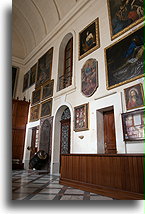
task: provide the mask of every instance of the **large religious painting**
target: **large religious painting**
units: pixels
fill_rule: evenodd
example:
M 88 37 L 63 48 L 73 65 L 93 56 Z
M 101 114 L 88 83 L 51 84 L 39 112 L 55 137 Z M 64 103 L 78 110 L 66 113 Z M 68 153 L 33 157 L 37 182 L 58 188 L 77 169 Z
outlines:
M 136 25 L 143 21 L 144 11 L 144 1 L 142 0 L 107 0 L 108 2 L 108 8 L 110 25 L 111 35 L 111 39 L 114 39 L 122 34 Z
M 84 29 L 79 33 L 79 60 L 86 56 L 92 52 L 100 47 L 99 32 L 99 19 L 97 18 L 96 20 L 91 23 Z
M 32 99 L 31 104 L 33 105 L 40 102 L 41 94 L 41 87 L 37 89 L 32 92 Z
M 32 107 L 31 106 L 30 113 L 30 122 L 36 121 L 39 120 L 40 104 L 39 104 L 37 105 L 36 105 Z
M 23 84 L 23 93 L 27 88 L 28 90 L 29 84 L 29 77 L 30 71 L 29 71 L 24 75 Z
M 144 113 L 144 109 L 140 110 L 138 110 L 126 113 L 123 113 L 122 116 L 123 123 L 124 139 L 126 141 L 134 141 L 143 140 L 145 139 L 144 130 L 144 124 L 145 118 Z
M 88 130 L 88 104 L 89 103 L 78 106 L 74 108 L 74 131 L 81 131 Z
M 105 49 L 106 67 L 107 85 L 107 89 L 111 89 L 118 86 L 129 82 L 135 80 L 144 76 L 144 59 L 143 61 L 144 50 L 143 33 L 144 29 L 145 28 L 141 27 L 139 29 L 134 31 L 124 38 L 115 43 L 110 45 L 110 46 Z
M 37 79 L 36 82 L 36 88 L 39 87 L 47 81 L 51 79 L 52 63 L 53 52 L 53 48 L 52 48 L 48 51 L 46 51 L 48 52 L 44 54 L 38 61 Z
M 89 97 L 94 94 L 94 93 L 96 90 L 98 86 L 98 64 L 96 60 L 97 59 L 90 59 L 86 61 L 81 71 L 81 82 L 82 80 L 81 84 L 82 84 L 81 90 L 84 95 L 88 97 Z
M 43 100 L 49 98 L 53 96 L 53 92 L 54 80 L 52 80 L 47 82 L 43 85 L 42 90 L 42 95 L 41 99 Z
M 141 84 L 136 84 L 136 85 L 129 87 L 125 89 L 124 90 L 125 97 L 126 103 L 126 109 L 128 110 L 136 108 L 143 107 L 144 105 L 144 100 L 143 89 L 143 85 Z
M 30 81 L 29 85 L 30 87 L 35 83 L 36 75 L 37 68 L 37 64 L 35 64 L 30 70 Z
M 48 99 L 50 100 L 45 101 L 42 103 L 41 104 L 41 110 L 40 117 L 42 118 L 48 116 L 48 117 L 51 116 L 52 108 L 52 99 Z

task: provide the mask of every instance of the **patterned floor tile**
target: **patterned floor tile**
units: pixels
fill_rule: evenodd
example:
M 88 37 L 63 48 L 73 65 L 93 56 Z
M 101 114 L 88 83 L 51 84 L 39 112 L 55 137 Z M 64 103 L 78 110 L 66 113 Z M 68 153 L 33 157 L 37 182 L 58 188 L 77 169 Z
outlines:
M 69 189 L 65 191 L 65 194 L 84 194 L 84 191 L 83 191 L 76 189 Z
M 62 196 L 60 200 L 83 200 L 83 196 L 73 196 L 69 195 L 71 196 L 67 195 L 63 195 L 65 196 Z
M 111 198 L 99 195 L 97 196 L 90 196 L 90 200 L 114 200 Z
M 55 196 L 56 195 L 45 195 L 40 194 L 36 195 L 29 200 L 53 200 Z
M 53 193 L 57 194 L 60 190 L 61 189 L 46 189 L 46 188 L 42 190 L 38 193 L 47 193 L 52 194 Z

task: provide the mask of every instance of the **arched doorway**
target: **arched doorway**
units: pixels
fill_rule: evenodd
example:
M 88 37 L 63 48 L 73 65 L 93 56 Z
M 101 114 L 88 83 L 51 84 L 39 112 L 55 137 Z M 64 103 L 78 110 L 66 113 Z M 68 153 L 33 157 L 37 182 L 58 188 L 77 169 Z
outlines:
M 49 172 L 50 172 L 50 168 L 51 156 L 51 151 L 52 135 L 52 118 L 44 118 L 46 119 L 41 119 L 40 124 L 40 137 L 39 150 L 44 150 L 47 154 L 48 152 L 48 164 L 43 168 L 45 169 Z
M 59 174 L 60 172 L 60 166 L 61 154 L 69 154 L 70 152 L 71 146 L 70 140 L 71 142 L 71 113 L 69 107 L 65 105 L 62 105 L 57 111 L 55 115 L 54 133 L 54 140 L 53 149 L 52 166 L 52 171 L 51 173 L 55 174 Z

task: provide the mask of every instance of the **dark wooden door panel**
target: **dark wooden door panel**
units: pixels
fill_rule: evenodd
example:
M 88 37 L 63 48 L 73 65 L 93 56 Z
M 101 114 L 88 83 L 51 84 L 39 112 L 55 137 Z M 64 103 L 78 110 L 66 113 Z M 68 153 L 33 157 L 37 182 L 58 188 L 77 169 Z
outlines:
M 104 119 L 104 139 L 105 153 L 111 154 L 112 153 L 116 153 L 116 138 L 115 131 L 114 116 L 114 112 L 113 110 L 111 111 L 105 112 L 103 113 Z

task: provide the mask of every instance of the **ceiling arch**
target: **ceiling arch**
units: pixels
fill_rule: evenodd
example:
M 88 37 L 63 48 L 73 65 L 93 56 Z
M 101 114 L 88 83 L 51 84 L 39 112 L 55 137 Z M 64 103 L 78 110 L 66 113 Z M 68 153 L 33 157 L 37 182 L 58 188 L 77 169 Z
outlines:
M 13 14 L 13 28 L 12 26 L 13 34 L 12 41 L 13 45 L 12 46 L 13 51 L 12 49 L 13 56 L 23 59 L 30 54 L 33 50 L 35 48 L 40 44 L 40 42 L 44 40 L 47 35 L 53 30 L 55 26 L 59 24 L 59 20 L 60 22 L 80 0 L 25 0 L 13 0 L 13 6 L 12 4 Z M 21 52 L 20 46 L 21 47 L 23 47 Z

